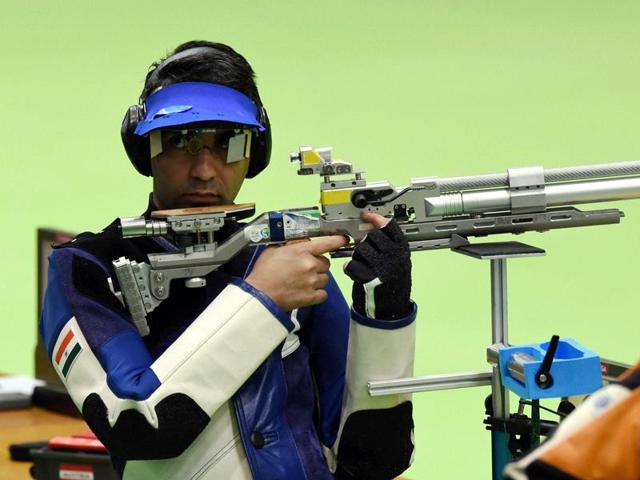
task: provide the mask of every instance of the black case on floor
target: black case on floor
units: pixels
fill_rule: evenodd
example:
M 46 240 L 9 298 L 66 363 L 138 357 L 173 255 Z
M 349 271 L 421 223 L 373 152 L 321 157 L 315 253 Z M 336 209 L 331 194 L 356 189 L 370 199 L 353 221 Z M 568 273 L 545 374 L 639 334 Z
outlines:
M 46 447 L 44 448 L 31 450 L 31 454 L 34 462 L 31 472 L 34 479 L 41 480 L 80 479 L 103 480 L 120 480 L 112 465 L 108 454 L 53 450 Z

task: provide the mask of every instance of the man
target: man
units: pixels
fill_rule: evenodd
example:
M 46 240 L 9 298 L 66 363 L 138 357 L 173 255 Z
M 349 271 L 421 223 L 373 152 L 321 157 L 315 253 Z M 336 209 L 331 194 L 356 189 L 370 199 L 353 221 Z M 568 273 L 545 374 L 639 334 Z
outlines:
M 177 250 L 166 237 L 122 239 L 115 222 L 97 234 L 83 234 L 51 255 L 49 281 L 40 328 L 54 365 L 88 424 L 109 450 L 116 467 L 124 478 L 273 479 L 389 479 L 408 467 L 413 453 L 411 404 L 409 395 L 369 398 L 365 381 L 412 375 L 416 307 L 410 299 L 411 269 L 408 246 L 398 226 L 374 214 L 364 218 L 376 227 L 357 248 L 345 271 L 354 281 L 351 311 L 328 271 L 329 261 L 322 255 L 346 245 L 344 237 L 336 236 L 278 247 L 248 249 L 208 276 L 205 288 L 189 289 L 181 282 L 173 282 L 170 297 L 148 316 L 150 334 L 142 336 L 136 329 L 128 312 L 112 293 L 118 289 L 111 261 L 122 256 L 143 263 L 149 253 Z M 130 108 L 121 127 L 126 151 L 139 172 L 153 177 L 153 192 L 146 215 L 157 209 L 232 204 L 245 177 L 254 177 L 269 164 L 270 125 L 253 79 L 253 71 L 244 58 L 226 45 L 200 41 L 183 44 L 148 73 L 140 103 Z M 215 237 L 219 243 L 241 226 L 233 225 Z
M 523 458 L 507 466 L 505 470 L 505 478 L 514 480 L 640 480 L 640 456 L 638 450 L 640 438 L 640 363 L 624 372 L 616 381 L 605 386 L 592 394 L 560 423 L 550 438 Z

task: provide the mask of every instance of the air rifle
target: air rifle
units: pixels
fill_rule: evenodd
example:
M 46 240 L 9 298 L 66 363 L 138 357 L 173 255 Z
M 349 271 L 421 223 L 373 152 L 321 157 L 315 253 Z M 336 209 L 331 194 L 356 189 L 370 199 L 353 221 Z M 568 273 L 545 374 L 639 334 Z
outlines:
M 252 216 L 255 212 L 254 204 L 222 206 L 152 212 L 151 218 L 139 217 L 121 218 L 122 237 L 171 235 L 179 246 L 178 251 L 148 254 L 148 262 L 138 262 L 122 257 L 113 262 L 121 292 L 113 292 L 128 308 L 141 335 L 149 334 L 146 316 L 169 296 L 171 279 L 184 279 L 187 287 L 196 288 L 206 285 L 205 276 L 230 260 L 247 246 L 262 244 L 280 244 L 295 239 L 338 234 L 348 235 L 356 243 L 362 240 L 371 226 L 361 220 L 361 212 L 369 211 L 395 218 L 406 237 L 412 251 L 459 247 L 469 243 L 467 238 L 506 233 L 541 232 L 553 229 L 619 223 L 624 213 L 617 209 L 580 211 L 574 205 L 640 198 L 640 161 L 550 169 L 539 167 L 511 168 L 504 174 L 444 178 L 432 177 L 415 178 L 406 187 L 395 187 L 387 181 L 367 182 L 361 170 L 355 170 L 351 163 L 332 159 L 331 148 L 302 147 L 291 156 L 291 161 L 298 163 L 298 175 L 321 175 L 320 207 L 264 212 L 219 244 L 215 234 L 228 222 Z M 347 247 L 331 254 L 335 256 L 348 256 L 353 247 Z

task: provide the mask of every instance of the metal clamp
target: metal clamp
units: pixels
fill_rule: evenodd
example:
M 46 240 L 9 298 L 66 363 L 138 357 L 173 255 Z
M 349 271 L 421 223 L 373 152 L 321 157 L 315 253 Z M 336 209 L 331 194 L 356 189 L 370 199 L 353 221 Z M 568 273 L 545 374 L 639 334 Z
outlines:
M 511 209 L 513 213 L 520 213 L 534 211 L 538 211 L 546 207 L 545 181 L 544 170 L 543 166 L 533 166 L 535 167 L 512 168 L 508 169 L 508 178 L 510 191 Z

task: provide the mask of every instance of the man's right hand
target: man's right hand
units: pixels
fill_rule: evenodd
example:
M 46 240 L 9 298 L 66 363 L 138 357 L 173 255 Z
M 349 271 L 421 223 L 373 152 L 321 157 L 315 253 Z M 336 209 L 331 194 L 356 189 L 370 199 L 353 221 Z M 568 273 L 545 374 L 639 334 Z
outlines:
M 266 294 L 281 308 L 285 311 L 291 311 L 297 308 L 318 304 L 326 300 L 328 296 L 324 288 L 329 280 L 328 272 L 330 262 L 323 254 L 336 250 L 348 244 L 348 239 L 343 236 L 330 236 L 314 240 L 296 242 L 281 246 L 268 247 L 259 257 L 250 275 L 246 278 L 246 282 Z

